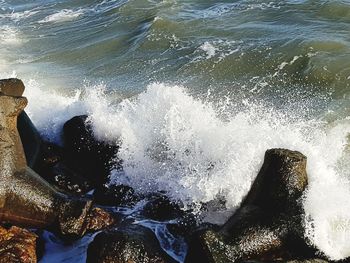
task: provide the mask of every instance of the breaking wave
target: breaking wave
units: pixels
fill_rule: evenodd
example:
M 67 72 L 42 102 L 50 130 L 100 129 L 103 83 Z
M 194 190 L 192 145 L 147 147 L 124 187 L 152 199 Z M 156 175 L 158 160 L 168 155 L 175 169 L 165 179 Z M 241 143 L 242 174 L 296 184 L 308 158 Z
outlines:
M 35 123 L 44 135 L 54 141 L 59 141 L 59 132 L 64 122 L 75 115 L 88 113 L 96 136 L 101 140 L 122 145 L 118 156 L 124 160 L 124 169 L 123 174 L 116 170 L 112 172 L 113 183 L 127 183 L 140 192 L 164 191 L 174 200 L 180 201 L 184 205 L 184 209 L 193 209 L 199 213 L 203 203 L 225 200 L 225 210 L 207 215 L 206 220 L 213 222 L 224 222 L 241 201 L 248 191 L 262 163 L 264 153 L 267 149 L 279 147 L 300 151 L 308 157 L 308 166 L 309 186 L 304 198 L 307 230 L 306 234 L 310 241 L 332 259 L 340 259 L 350 256 L 350 215 L 349 152 L 348 137 L 350 130 L 350 118 L 326 123 L 325 118 L 313 119 L 298 116 L 297 112 L 302 112 L 305 106 L 297 106 L 288 112 L 281 112 L 262 103 L 244 100 L 239 106 L 233 102 L 227 101 L 219 107 L 208 99 L 199 99 L 189 94 L 185 87 L 156 83 L 149 85 L 145 91 L 134 97 L 122 100 L 116 96 L 105 95 L 104 85 L 88 87 L 69 97 L 43 91 L 32 81 L 26 91 L 30 103 L 27 110 Z

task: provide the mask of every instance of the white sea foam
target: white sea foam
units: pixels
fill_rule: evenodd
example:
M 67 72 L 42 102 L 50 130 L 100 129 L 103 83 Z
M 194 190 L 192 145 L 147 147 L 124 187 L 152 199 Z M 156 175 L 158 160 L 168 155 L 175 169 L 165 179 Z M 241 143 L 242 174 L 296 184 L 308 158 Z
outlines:
M 39 12 L 40 11 L 29 10 L 25 10 L 27 11 L 19 12 L 14 12 L 2 14 L 0 14 L 0 18 L 9 18 L 14 21 L 19 21 L 23 19 L 28 18 L 35 14 Z
M 211 41 L 207 41 L 200 45 L 195 52 L 196 56 L 191 60 L 191 63 L 196 63 L 205 60 L 209 59 L 214 58 L 212 67 L 215 67 L 215 65 L 223 60 L 227 57 L 239 51 L 240 51 L 240 45 L 241 43 L 234 41 L 230 41 L 219 39 L 217 40 Z M 205 56 L 203 56 L 203 51 L 205 52 Z
M 78 9 L 80 10 L 76 10 L 64 9 L 63 10 L 45 17 L 45 18 L 39 21 L 39 23 L 47 23 L 54 22 L 52 23 L 64 22 L 74 20 L 78 18 L 80 16 L 84 14 L 84 10 Z
M 105 96 L 102 86 L 88 89 L 85 94 L 68 97 L 43 91 L 32 82 L 26 92 L 30 102 L 28 110 L 35 123 L 45 135 L 58 139 L 58 130 L 64 121 L 77 114 L 88 112 L 97 137 L 113 143 L 121 142 L 120 156 L 124 161 L 125 177 L 114 176 L 116 183 L 127 183 L 143 192 L 159 190 L 165 190 L 171 198 L 179 200 L 191 207 L 223 197 L 227 200 L 227 210 L 234 210 L 247 192 L 261 165 L 266 149 L 280 147 L 302 151 L 308 158 L 309 189 L 305 197 L 304 205 L 307 216 L 307 237 L 331 259 L 338 259 L 350 256 L 350 208 L 349 163 L 348 135 L 350 131 L 350 123 L 348 119 L 328 124 L 319 120 L 308 120 L 291 117 L 297 109 L 290 109 L 289 114 L 282 114 L 273 109 L 247 101 L 244 102 L 245 108 L 237 111 L 224 121 L 220 117 L 218 109 L 213 105 L 188 95 L 184 87 L 153 84 L 148 87 L 146 91 L 131 99 L 125 99 L 119 104 L 113 106 L 110 96 Z M 234 108 L 235 104 L 230 104 L 227 110 Z
M 7 26 L 1 26 L 0 29 L 0 37 L 1 45 L 4 46 L 17 46 L 21 44 L 23 42 L 23 38 L 21 38 L 19 30 L 17 28 L 9 26 L 5 25 Z
M 26 111 L 36 126 L 45 137 L 54 142 L 60 142 L 61 131 L 64 123 L 66 121 L 74 116 L 86 113 L 87 109 L 86 103 L 80 100 L 81 91 L 77 90 L 73 96 L 66 96 L 50 91 L 45 90 L 45 87 L 40 86 L 40 84 L 33 80 L 31 80 L 26 83 L 26 89 L 24 94 L 28 99 L 29 103 Z
M 200 46 L 200 49 L 206 52 L 207 56 L 207 60 L 208 59 L 212 57 L 215 56 L 216 50 L 216 49 L 213 45 L 208 42 L 206 42 Z

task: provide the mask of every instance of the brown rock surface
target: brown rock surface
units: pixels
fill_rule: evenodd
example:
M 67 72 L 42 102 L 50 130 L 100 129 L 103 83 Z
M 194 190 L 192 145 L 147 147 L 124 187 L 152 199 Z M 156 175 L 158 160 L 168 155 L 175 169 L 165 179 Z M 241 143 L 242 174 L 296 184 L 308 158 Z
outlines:
M 17 227 L 13 226 L 8 230 L 0 226 L 0 263 L 8 263 L 13 262 L 22 263 L 32 263 L 37 262 L 36 249 L 36 245 L 37 235 L 27 230 Z
M 1 79 L 0 82 L 0 93 L 11 96 L 22 96 L 24 91 L 25 87 L 22 81 L 16 78 L 12 78 L 8 79 Z
M 23 97 L 9 96 L 0 93 L 0 202 L 0 222 L 13 224 L 26 227 L 45 228 L 54 225 L 58 226 L 60 231 L 63 235 L 79 237 L 85 233 L 88 224 L 87 220 L 91 207 L 91 201 L 82 199 L 75 199 L 65 195 L 57 191 L 34 171 L 28 167 L 19 133 L 17 129 L 17 118 L 27 104 L 27 99 Z
M 90 211 L 87 221 L 87 230 L 92 231 L 94 231 L 102 229 L 107 227 L 115 223 L 116 222 L 116 218 L 115 218 L 109 213 L 102 209 L 97 207 L 93 207 Z

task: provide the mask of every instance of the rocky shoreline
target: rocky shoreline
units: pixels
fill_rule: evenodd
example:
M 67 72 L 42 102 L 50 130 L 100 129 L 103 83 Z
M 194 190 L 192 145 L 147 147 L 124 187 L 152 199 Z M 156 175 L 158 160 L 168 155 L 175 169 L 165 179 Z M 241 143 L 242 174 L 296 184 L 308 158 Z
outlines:
M 120 212 L 120 208 L 133 206 L 143 200 L 144 204 L 139 213 L 140 218 L 163 223 L 171 235 L 179 237 L 189 246 L 184 262 L 189 263 L 268 262 L 330 262 L 323 254 L 310 244 L 305 237 L 304 214 L 302 203 L 303 194 L 308 184 L 306 169 L 307 159 L 302 153 L 285 149 L 271 149 L 266 151 L 264 163 L 251 188 L 240 207 L 223 226 L 199 223 L 190 211 L 183 211 L 178 204 L 170 200 L 165 193 L 155 193 L 142 196 L 126 185 L 109 185 L 109 174 L 112 168 L 123 170 L 123 162 L 117 158 L 119 146 L 99 141 L 95 138 L 87 116 L 77 116 L 67 121 L 62 130 L 63 146 L 57 145 L 43 139 L 24 110 L 28 100 L 22 96 L 25 88 L 21 80 L 15 79 L 0 80 L 0 177 L 2 182 L 0 189 L 0 262 L 37 262 L 44 253 L 44 242 L 40 236 L 40 230 L 44 229 L 51 232 L 68 244 L 88 233 L 99 231 L 87 249 L 87 262 L 115 262 L 119 263 L 158 262 L 178 262 L 175 258 L 165 251 L 155 233 L 142 224 L 137 224 L 135 219 Z M 341 262 L 349 262 L 349 258 Z M 93 189 L 93 194 L 87 194 Z

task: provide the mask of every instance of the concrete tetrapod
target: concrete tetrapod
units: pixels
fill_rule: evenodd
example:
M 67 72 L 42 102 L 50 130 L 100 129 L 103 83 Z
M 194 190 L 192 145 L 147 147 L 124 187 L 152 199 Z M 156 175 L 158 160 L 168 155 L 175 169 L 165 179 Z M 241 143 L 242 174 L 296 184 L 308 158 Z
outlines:
M 248 194 L 237 211 L 223 226 L 219 231 L 208 230 L 196 233 L 189 244 L 189 251 L 185 263 L 194 263 L 199 257 L 203 263 L 218 263 L 239 262 L 252 259 L 272 261 L 282 259 L 310 258 L 315 257 L 315 251 L 309 247 L 304 239 L 303 212 L 301 199 L 308 182 L 306 171 L 306 157 L 298 152 L 282 149 L 271 149 L 266 152 L 264 163 Z
M 70 237 L 78 237 L 82 236 L 91 224 L 88 222 L 89 214 L 92 209 L 92 204 L 90 200 L 81 199 L 69 197 L 57 191 L 52 187 L 42 178 L 27 166 L 26 160 L 22 144 L 17 128 L 17 117 L 23 110 L 27 104 L 27 98 L 19 96 L 7 96 L 0 92 L 0 196 L 0 221 L 26 227 L 45 228 L 52 226 L 56 226 L 60 234 Z M 107 220 L 109 225 L 113 220 Z

